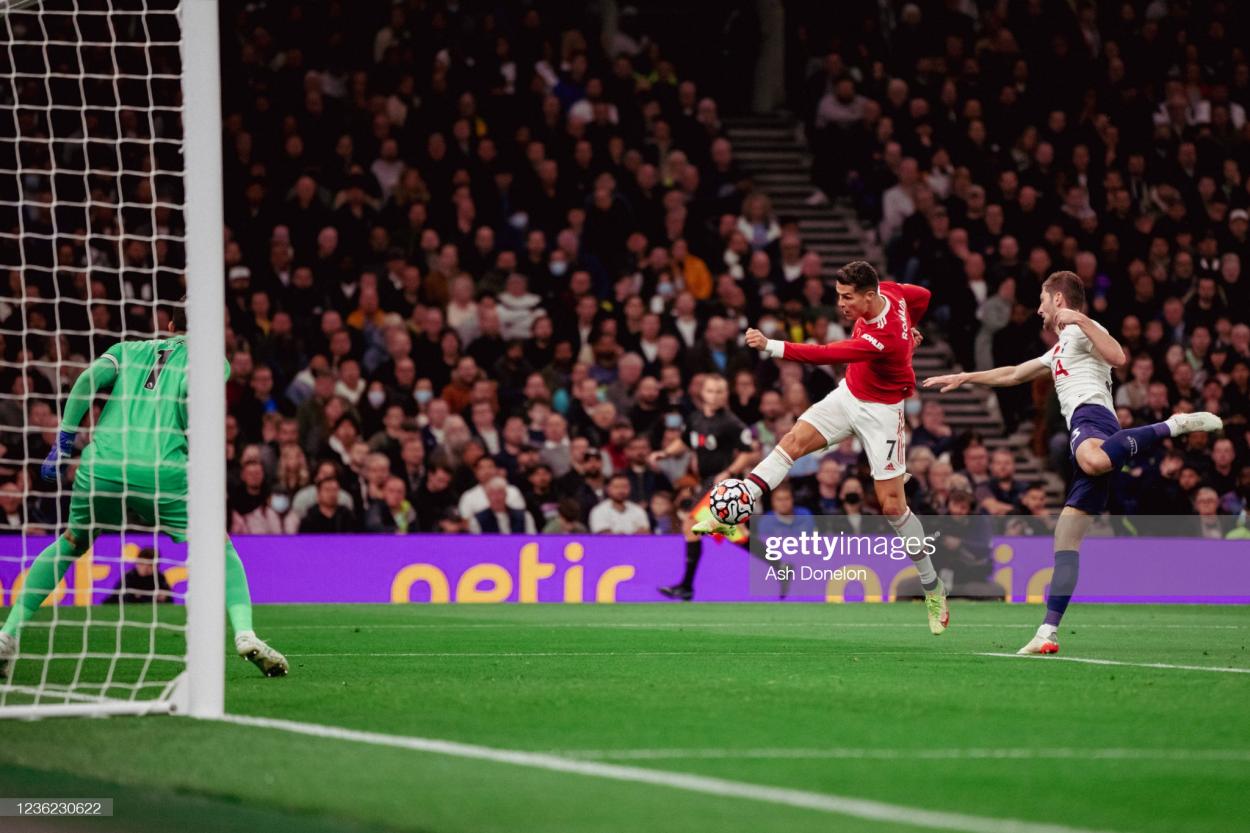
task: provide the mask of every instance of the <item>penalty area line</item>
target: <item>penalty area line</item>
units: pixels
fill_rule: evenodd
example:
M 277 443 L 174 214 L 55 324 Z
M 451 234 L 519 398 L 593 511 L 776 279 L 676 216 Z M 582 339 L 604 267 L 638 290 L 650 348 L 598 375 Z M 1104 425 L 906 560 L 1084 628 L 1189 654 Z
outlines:
M 1050 655 L 1046 656 L 1036 655 L 1020 655 L 1012 653 L 994 652 L 977 652 L 973 655 L 980 656 L 1026 660 L 1040 660 L 1050 662 L 1060 661 L 1095 665 L 1177 670 L 1222 673 L 1250 674 L 1250 668 L 1226 667 L 1157 663 L 1145 663 L 1089 658 Z
M 546 753 L 504 749 L 421 737 L 391 735 L 288 720 L 240 715 L 225 715 L 217 720 L 231 724 L 327 739 L 409 750 L 629 783 L 643 784 L 732 799 L 743 799 L 884 823 L 901 824 L 935 830 L 956 830 L 971 833 L 1095 833 L 1089 830 L 1062 825 L 931 810 L 825 793 L 820 793 L 698 775 L 568 758 Z

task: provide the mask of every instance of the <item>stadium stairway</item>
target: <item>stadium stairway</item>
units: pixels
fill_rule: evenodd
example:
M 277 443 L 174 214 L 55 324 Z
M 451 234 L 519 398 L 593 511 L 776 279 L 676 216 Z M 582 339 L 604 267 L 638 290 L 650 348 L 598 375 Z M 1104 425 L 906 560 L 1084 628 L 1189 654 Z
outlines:
M 822 275 L 831 279 L 838 265 L 860 258 L 884 269 L 884 255 L 873 234 L 868 233 L 849 204 L 838 202 L 817 206 L 806 203 L 813 191 L 810 175 L 811 159 L 801 125 L 787 114 L 736 116 L 726 120 L 727 134 L 733 145 L 735 157 L 760 190 L 769 196 L 776 214 L 797 218 L 805 246 L 820 254 L 823 265 Z M 1043 463 L 1030 449 L 1032 423 L 1025 423 L 1011 436 L 1004 436 L 996 400 L 988 390 L 957 390 L 943 394 L 921 391 L 924 398 L 935 398 L 942 404 L 948 424 L 957 432 L 977 431 L 991 449 L 1006 447 L 1014 453 L 1018 478 L 1026 481 L 1041 480 L 1047 483 L 1048 502 L 1055 511 L 1062 505 L 1064 481 L 1044 468 Z M 914 363 L 918 379 L 960 370 L 946 344 L 938 340 L 931 340 L 918 348 Z

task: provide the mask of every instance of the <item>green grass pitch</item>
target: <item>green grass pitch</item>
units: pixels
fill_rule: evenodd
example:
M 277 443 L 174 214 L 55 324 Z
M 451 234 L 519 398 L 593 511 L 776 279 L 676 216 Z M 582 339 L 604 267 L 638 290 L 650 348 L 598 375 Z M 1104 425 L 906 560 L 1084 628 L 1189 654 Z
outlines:
M 290 677 L 266 680 L 240 659 L 228 663 L 227 709 L 232 713 L 520 750 L 984 817 L 1090 830 L 1175 832 L 1244 830 L 1250 778 L 1250 674 L 1153 667 L 1148 664 L 1250 669 L 1250 608 L 1073 606 L 1061 634 L 1062 656 L 1114 660 L 1124 666 L 986 656 L 981 652 L 1012 652 L 1028 639 L 1039 618 L 1039 607 L 954 603 L 952 629 L 939 639 L 929 635 L 920 605 L 300 606 L 257 608 L 257 630 L 293 661 Z M 151 717 L 0 722 L 0 796 L 115 797 L 115 819 L 76 823 L 81 830 L 358 831 L 894 831 L 922 829 L 739 797 L 708 795 L 679 789 L 223 723 Z M 126 629 L 127 639 L 146 637 L 144 628 Z

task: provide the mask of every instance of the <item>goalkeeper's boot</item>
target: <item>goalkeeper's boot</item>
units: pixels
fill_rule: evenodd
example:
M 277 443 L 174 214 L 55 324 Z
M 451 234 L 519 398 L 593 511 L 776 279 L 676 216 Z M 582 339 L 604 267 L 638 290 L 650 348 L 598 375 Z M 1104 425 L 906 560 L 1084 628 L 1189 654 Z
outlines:
M 1017 655 L 1042 655 L 1057 654 L 1059 650 L 1059 644 L 1057 640 L 1057 627 L 1046 625 L 1042 625 L 1030 641 L 1023 647 L 1017 651 Z
M 930 631 L 934 635 L 941 635 L 947 629 L 950 617 L 946 589 L 940 578 L 936 587 L 933 591 L 925 591 L 925 603 Z
M 244 632 L 235 635 L 235 648 L 239 656 L 255 664 L 266 677 L 278 677 L 287 675 L 289 668 L 288 660 L 279 652 L 271 647 L 252 632 Z
M 0 633 L 0 680 L 7 678 L 12 661 L 17 657 L 18 651 L 18 644 L 16 636 L 6 633 Z
M 721 523 L 711 518 L 707 518 L 694 524 L 691 528 L 692 532 L 700 535 L 713 534 L 725 536 L 730 536 L 736 533 L 737 525 L 729 525 Z
M 1223 422 L 1221 418 L 1213 413 L 1203 411 L 1199 412 L 1174 414 L 1165 421 L 1171 431 L 1173 437 L 1195 432 L 1215 432 L 1223 429 Z

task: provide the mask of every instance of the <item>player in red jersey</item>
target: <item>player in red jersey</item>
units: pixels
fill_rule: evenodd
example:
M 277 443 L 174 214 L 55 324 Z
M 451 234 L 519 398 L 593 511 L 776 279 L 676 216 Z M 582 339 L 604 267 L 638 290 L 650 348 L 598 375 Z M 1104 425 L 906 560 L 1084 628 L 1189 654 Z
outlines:
M 916 336 L 913 328 L 926 312 L 931 293 L 922 287 L 880 281 L 876 270 L 867 262 L 855 261 L 838 270 L 836 277 L 839 310 L 855 324 L 851 338 L 826 345 L 797 344 L 768 339 L 755 328 L 746 333 L 746 344 L 777 358 L 813 364 L 848 364 L 844 381 L 834 391 L 804 412 L 774 450 L 745 479 L 756 504 L 784 479 L 797 458 L 833 446 L 852 434 L 858 438 L 869 460 L 881 509 L 897 533 L 905 540 L 925 592 L 931 631 L 936 635 L 944 632 L 949 620 L 945 590 L 920 542 L 924 540 L 923 524 L 907 507 L 905 492 L 905 428 L 903 402 L 916 391 L 912 360 Z M 695 531 L 716 532 L 715 522 Z

